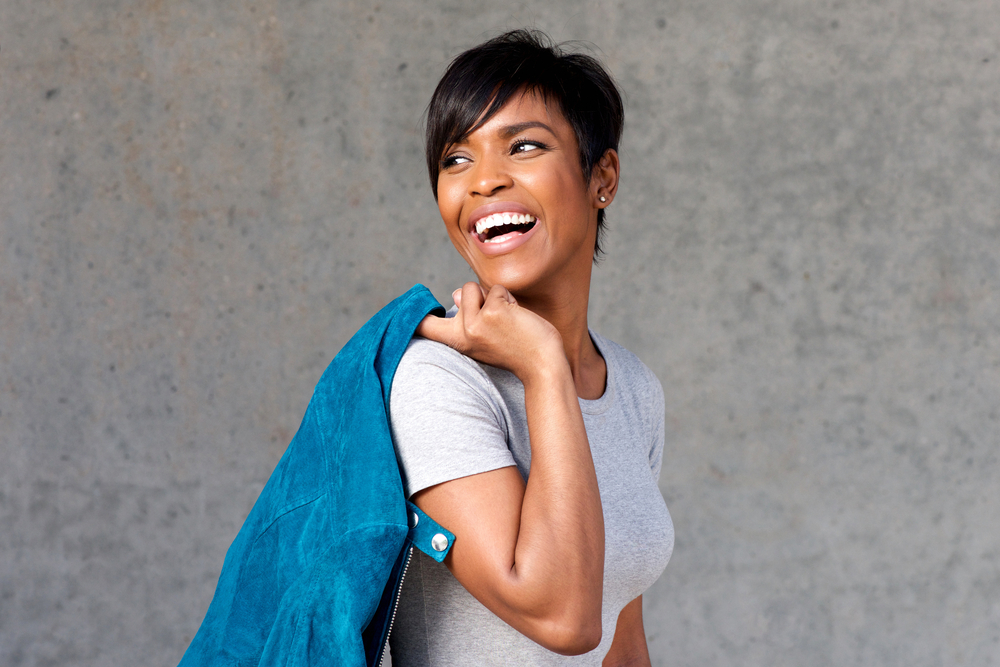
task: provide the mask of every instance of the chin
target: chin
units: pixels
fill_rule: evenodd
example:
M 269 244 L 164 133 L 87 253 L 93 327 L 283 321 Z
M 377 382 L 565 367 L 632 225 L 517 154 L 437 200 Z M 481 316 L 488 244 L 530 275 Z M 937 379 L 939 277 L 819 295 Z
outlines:
M 501 285 L 516 297 L 521 294 L 528 295 L 535 293 L 541 285 L 542 282 L 538 276 L 530 275 L 520 272 L 510 271 L 497 274 L 485 275 L 479 278 L 480 284 L 488 288 L 494 285 Z

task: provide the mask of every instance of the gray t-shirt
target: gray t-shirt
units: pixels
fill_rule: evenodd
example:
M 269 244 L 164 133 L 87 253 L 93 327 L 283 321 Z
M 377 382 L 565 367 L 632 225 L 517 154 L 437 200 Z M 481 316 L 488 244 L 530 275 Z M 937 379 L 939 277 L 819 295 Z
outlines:
M 566 657 L 553 653 L 516 631 L 472 597 L 444 566 L 415 550 L 402 586 L 399 605 L 390 639 L 393 667 L 465 665 L 600 665 L 612 642 L 619 613 L 626 604 L 644 592 L 659 577 L 672 552 L 674 534 L 671 519 L 657 485 L 662 457 L 664 425 L 664 401 L 661 385 L 652 372 L 626 349 L 591 332 L 591 337 L 608 365 L 605 394 L 597 400 L 579 400 L 598 478 L 605 521 L 605 557 L 601 644 L 583 656 Z M 390 423 L 407 496 L 442 482 L 513 465 L 528 479 L 531 455 L 522 384 L 512 373 L 479 363 L 442 344 L 416 337 L 409 345 L 396 372 L 390 395 Z

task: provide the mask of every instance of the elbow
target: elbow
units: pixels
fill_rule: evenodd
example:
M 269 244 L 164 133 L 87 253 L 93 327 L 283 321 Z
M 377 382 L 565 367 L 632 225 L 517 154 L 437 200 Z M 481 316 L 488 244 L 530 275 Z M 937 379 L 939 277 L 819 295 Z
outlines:
M 540 638 L 539 643 L 549 650 L 562 655 L 569 656 L 581 655 L 597 648 L 602 638 L 602 625 L 599 613 L 588 618 L 569 619 L 554 623 L 547 629 L 544 637 Z

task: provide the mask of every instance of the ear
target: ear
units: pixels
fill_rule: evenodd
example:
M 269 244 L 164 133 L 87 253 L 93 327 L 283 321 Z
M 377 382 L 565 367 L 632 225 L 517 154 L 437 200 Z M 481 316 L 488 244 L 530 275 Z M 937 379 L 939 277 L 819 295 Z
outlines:
M 591 175 L 589 191 L 594 208 L 603 209 L 610 205 L 614 198 L 618 187 L 620 172 L 619 156 L 616 150 L 608 149 L 594 167 Z M 605 201 L 599 199 L 603 196 Z

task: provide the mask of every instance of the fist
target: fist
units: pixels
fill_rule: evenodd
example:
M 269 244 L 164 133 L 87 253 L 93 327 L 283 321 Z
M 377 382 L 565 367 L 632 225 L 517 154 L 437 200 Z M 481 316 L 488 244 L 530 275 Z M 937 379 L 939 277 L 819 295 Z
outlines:
M 470 282 L 452 294 L 458 311 L 454 318 L 440 318 L 428 315 L 415 330 L 418 335 L 444 344 L 478 361 L 511 371 L 523 381 L 534 372 L 542 370 L 554 364 L 567 364 L 560 334 L 549 322 L 533 312 L 520 306 L 512 294 L 501 285 L 494 285 L 487 293 L 478 283 Z

